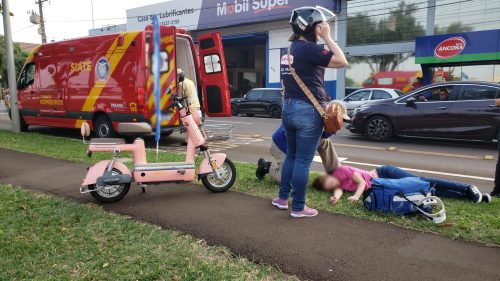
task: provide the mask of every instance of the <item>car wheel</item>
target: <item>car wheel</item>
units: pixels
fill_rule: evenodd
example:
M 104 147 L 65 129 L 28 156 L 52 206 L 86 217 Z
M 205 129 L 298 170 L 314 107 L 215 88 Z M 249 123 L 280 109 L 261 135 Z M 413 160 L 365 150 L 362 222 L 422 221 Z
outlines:
M 270 108 L 268 113 L 271 118 L 281 118 L 282 111 L 280 107 L 276 105 L 272 105 Z
M 366 124 L 365 133 L 370 140 L 373 141 L 381 142 L 389 140 L 391 138 L 393 129 L 390 120 L 385 117 L 381 116 L 377 116 L 370 118 Z
M 104 115 L 100 115 L 95 119 L 94 124 L 94 133 L 96 137 L 101 138 L 113 138 L 117 136 L 116 132 L 115 132 L 111 121 L 108 117 Z
M 237 116 L 239 112 L 239 111 L 237 106 L 233 104 L 232 106 L 231 104 L 231 110 L 232 116 Z

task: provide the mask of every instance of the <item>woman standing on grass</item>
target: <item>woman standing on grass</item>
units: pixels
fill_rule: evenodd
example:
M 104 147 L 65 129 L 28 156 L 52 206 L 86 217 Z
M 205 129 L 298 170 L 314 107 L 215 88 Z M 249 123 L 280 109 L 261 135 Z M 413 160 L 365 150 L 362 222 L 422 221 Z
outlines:
M 280 209 L 288 209 L 288 200 L 291 191 L 292 203 L 291 217 L 313 217 L 318 214 L 317 210 L 305 206 L 305 198 L 310 166 L 323 131 L 322 118 L 290 73 L 283 75 L 283 83 L 285 90 L 282 118 L 287 142 L 287 154 L 283 166 L 279 193 L 279 197 L 272 200 L 272 204 Z M 336 15 L 322 7 L 316 7 L 304 7 L 293 10 L 290 22 L 294 33 L 290 39 L 292 43 L 290 49 L 292 67 L 320 104 L 326 105 L 328 95 L 324 86 L 324 78 L 325 68 L 341 68 L 347 66 L 347 61 L 342 51 L 331 37 L 329 22 L 333 21 Z M 317 44 L 320 38 L 327 44 L 328 50 Z

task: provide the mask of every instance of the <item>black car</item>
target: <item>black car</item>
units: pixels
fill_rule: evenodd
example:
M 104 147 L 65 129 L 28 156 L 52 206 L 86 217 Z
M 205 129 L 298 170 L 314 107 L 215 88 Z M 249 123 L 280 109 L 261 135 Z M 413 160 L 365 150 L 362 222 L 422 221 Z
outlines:
M 231 107 L 232 115 L 236 116 L 239 114 L 245 114 L 248 116 L 252 116 L 256 114 L 262 114 L 267 115 L 273 118 L 280 118 L 282 110 L 282 94 L 280 88 L 256 88 L 251 90 L 241 98 L 237 98 L 231 99 Z
M 492 83 L 457 81 L 429 85 L 413 91 L 406 95 L 395 99 L 385 100 L 362 106 L 354 110 L 352 119 L 347 127 L 351 132 L 366 135 L 371 141 L 385 141 L 396 135 L 402 135 L 426 137 L 489 141 L 500 138 L 500 106 L 496 106 L 496 99 L 500 98 L 500 85 Z

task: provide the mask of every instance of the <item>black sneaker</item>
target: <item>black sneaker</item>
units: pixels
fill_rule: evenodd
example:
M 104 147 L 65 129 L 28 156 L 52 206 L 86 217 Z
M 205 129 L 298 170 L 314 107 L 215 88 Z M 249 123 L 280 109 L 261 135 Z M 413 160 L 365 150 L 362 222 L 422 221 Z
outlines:
M 260 180 L 262 180 L 267 173 L 269 173 L 270 167 L 272 162 L 268 161 L 263 158 L 261 158 L 258 160 L 256 172 L 256 177 Z
M 489 195 L 491 194 L 485 193 L 482 196 L 482 202 L 485 203 L 491 203 L 492 199 L 493 198 Z
M 481 203 L 483 196 L 480 191 L 476 186 L 470 186 L 468 190 L 469 194 L 469 198 L 474 202 L 477 203 Z

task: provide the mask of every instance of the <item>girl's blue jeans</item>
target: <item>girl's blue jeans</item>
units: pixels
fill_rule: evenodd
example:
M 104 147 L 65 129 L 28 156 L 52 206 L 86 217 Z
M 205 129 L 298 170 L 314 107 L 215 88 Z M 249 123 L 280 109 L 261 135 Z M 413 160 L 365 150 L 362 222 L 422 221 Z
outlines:
M 423 177 L 419 177 L 421 180 L 429 182 L 433 192 L 433 194 L 439 197 L 458 198 L 469 198 L 470 195 L 468 191 L 471 186 L 462 183 L 447 181 L 447 180 Z M 377 169 L 377 173 L 380 178 L 397 179 L 407 177 L 418 177 L 418 176 L 394 166 L 382 166 Z
M 291 191 L 292 203 L 292 210 L 296 211 L 300 211 L 304 209 L 306 192 L 309 176 L 309 170 L 317 148 L 323 129 L 322 118 L 312 104 L 298 99 L 286 99 L 283 106 L 282 121 L 284 126 L 287 143 L 287 152 L 285 160 L 283 164 L 279 194 L 280 199 L 288 199 Z

